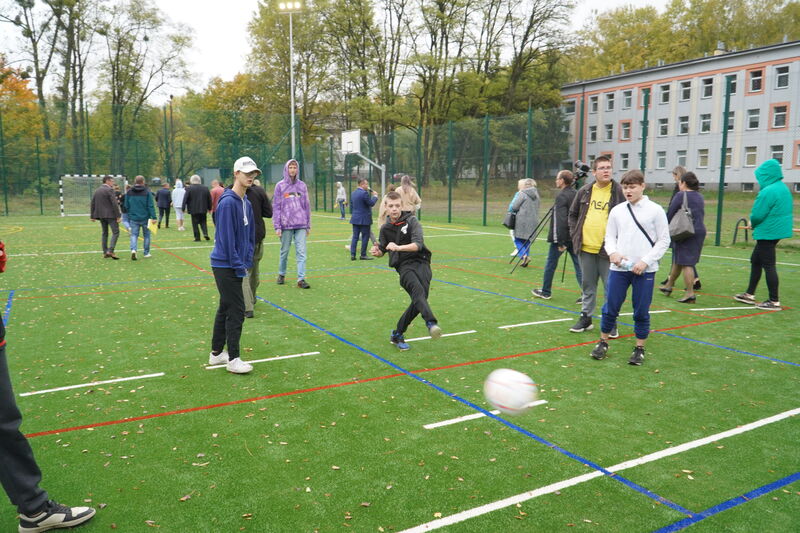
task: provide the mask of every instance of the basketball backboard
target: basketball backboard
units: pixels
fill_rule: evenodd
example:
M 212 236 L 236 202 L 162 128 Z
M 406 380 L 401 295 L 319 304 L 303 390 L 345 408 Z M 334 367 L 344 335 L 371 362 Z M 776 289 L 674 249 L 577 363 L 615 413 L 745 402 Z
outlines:
M 352 130 L 342 131 L 341 136 L 341 151 L 346 154 L 351 153 L 360 153 L 360 129 Z

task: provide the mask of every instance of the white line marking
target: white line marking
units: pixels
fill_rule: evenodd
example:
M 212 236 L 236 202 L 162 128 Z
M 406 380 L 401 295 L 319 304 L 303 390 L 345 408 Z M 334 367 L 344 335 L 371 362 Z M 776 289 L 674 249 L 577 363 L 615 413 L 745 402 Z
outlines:
M 483 413 L 480 412 L 460 417 L 439 422 L 424 425 L 423 428 L 428 429 L 433 429 L 459 423 L 465 421 L 481 418 L 487 416 Z M 545 404 L 549 403 L 545 400 L 537 400 L 526 405 L 526 408 Z M 496 415 L 500 414 L 500 410 L 492 410 L 491 413 Z
M 729 310 L 753 309 L 754 309 L 754 306 L 739 306 L 735 307 L 729 307 L 707 308 L 693 308 L 689 310 L 693 311 L 706 311 Z
M 649 314 L 668 313 L 672 311 L 670 310 L 657 310 L 653 311 L 649 311 Z M 633 316 L 634 313 L 630 312 L 628 313 L 620 313 L 619 316 Z
M 525 326 L 541 324 L 559 322 L 574 320 L 574 318 L 563 318 L 561 319 L 557 319 L 541 321 L 515 324 L 499 326 L 496 328 L 501 329 L 506 329 Z
M 706 257 L 724 259 L 740 261 L 745 261 L 749 262 L 751 258 L 741 258 L 722 256 L 709 255 L 701 253 L 702 257 Z M 777 262 L 774 264 L 789 266 L 800 266 L 800 264 L 791 263 L 785 262 Z
M 19 396 L 23 397 L 60 391 L 73 389 L 90 387 L 98 385 L 108 384 L 156 377 L 160 377 L 166 375 L 162 372 L 158 373 L 108 380 L 75 385 L 61 387 L 37 391 L 22 393 Z
M 603 472 L 596 471 L 575 477 L 468 510 L 410 528 L 399 533 L 415 533 L 432 530 L 451 525 L 532 499 L 542 495 L 549 494 L 603 476 Z M 733 429 L 662 450 L 633 460 L 624 462 L 607 468 L 608 471 L 617 472 L 670 456 L 752 430 L 800 414 L 800 408 L 796 408 Z
M 446 337 L 462 335 L 476 333 L 476 330 L 468 330 L 466 331 L 444 334 L 440 337 Z M 406 342 L 409 342 L 432 339 L 429 335 L 424 337 L 414 338 L 410 339 L 406 339 Z
M 265 362 L 269 362 L 278 360 L 287 359 L 319 354 L 319 350 L 314 352 L 309 352 L 268 358 L 256 360 L 248 360 L 247 362 L 251 364 Z M 222 364 L 218 365 L 208 365 L 204 368 L 207 370 L 211 370 L 221 368 L 225 368 L 227 364 Z

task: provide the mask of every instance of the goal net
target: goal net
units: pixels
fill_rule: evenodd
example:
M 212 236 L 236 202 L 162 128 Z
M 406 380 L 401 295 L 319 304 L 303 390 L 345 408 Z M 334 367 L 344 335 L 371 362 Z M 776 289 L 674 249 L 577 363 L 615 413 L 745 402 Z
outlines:
M 60 212 L 61 216 L 90 216 L 90 210 L 91 200 L 95 190 L 102 184 L 102 180 L 105 175 L 62 175 L 59 180 Z M 126 177 L 121 175 L 113 175 L 115 185 L 119 186 L 120 193 L 124 194 L 127 181 Z

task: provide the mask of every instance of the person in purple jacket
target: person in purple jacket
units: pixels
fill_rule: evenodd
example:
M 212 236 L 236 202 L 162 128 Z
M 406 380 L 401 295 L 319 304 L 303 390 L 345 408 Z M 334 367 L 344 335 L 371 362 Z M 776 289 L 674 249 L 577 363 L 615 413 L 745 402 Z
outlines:
M 277 235 L 281 241 L 281 245 L 278 274 L 276 284 L 284 285 L 287 266 L 287 260 L 292 241 L 294 240 L 296 257 L 298 279 L 297 286 L 303 289 L 309 289 L 310 285 L 305 280 L 306 254 L 306 239 L 311 230 L 310 215 L 310 207 L 307 188 L 305 183 L 299 179 L 298 174 L 299 166 L 297 160 L 291 159 L 286 162 L 283 171 L 283 179 L 276 185 L 273 196 L 273 224 Z
M 218 365 L 225 364 L 229 372 L 239 374 L 249 373 L 253 369 L 252 365 L 240 359 L 240 340 L 245 314 L 245 303 L 243 289 L 243 280 L 252 265 L 255 242 L 255 221 L 252 207 L 246 196 L 246 191 L 261 172 L 251 158 L 243 157 L 234 162 L 234 183 L 231 189 L 225 189 L 218 202 L 216 213 L 216 230 L 214 244 L 210 257 L 211 264 L 220 299 L 214 322 L 209 361 L 209 365 Z

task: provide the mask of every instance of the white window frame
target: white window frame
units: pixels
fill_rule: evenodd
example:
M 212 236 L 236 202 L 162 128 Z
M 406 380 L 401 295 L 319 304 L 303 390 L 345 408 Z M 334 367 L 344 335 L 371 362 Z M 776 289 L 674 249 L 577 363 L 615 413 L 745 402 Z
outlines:
M 781 90 L 789 88 L 789 78 L 790 72 L 789 65 L 779 65 L 775 67 L 775 90 Z M 780 82 L 782 79 L 785 80 L 785 84 L 781 85 Z M 782 70 L 785 69 L 785 72 Z
M 619 140 L 623 141 L 627 141 L 631 140 L 631 121 L 623 121 L 621 124 L 620 138 Z
M 570 115 L 575 114 L 576 110 L 576 101 L 575 99 L 571 99 L 564 102 L 564 113 L 568 115 Z
M 599 106 L 599 96 L 597 95 L 593 95 L 589 97 L 589 113 L 591 114 L 595 114 L 598 112 Z
M 709 150 L 706 148 L 702 149 L 698 149 L 697 154 L 697 168 L 708 168 L 709 160 Z M 705 159 L 705 163 L 703 165 L 702 160 Z
M 788 125 L 788 105 L 784 104 L 774 105 L 772 109 L 772 129 L 785 129 Z M 777 123 L 777 119 L 779 116 L 783 116 L 783 124 L 779 126 Z M 778 108 L 782 108 L 785 110 L 778 113 Z
M 658 118 L 658 132 L 657 137 L 664 137 L 668 136 L 669 132 L 669 118 Z
M 785 152 L 784 145 L 770 145 L 770 159 L 777 159 L 782 165 Z M 780 148 L 780 150 L 776 150 L 776 148 Z
M 597 126 L 589 126 L 588 129 L 588 142 L 592 143 L 597 141 Z
M 677 150 L 676 155 L 676 161 L 678 166 L 686 167 L 687 165 L 687 150 Z
M 729 111 L 728 116 L 728 120 L 727 129 L 729 132 L 734 131 L 735 127 L 735 111 Z
M 747 124 L 746 129 L 751 130 L 757 130 L 760 126 L 760 108 L 747 109 Z M 755 117 L 756 123 L 754 127 L 752 124 L 752 122 Z
M 671 93 L 671 84 L 663 84 L 659 86 L 659 104 L 666 104 L 670 103 Z
M 755 69 L 749 72 L 749 92 L 761 92 L 763 89 L 764 73 L 763 69 Z M 758 81 L 759 88 L 757 89 L 754 88 L 754 82 Z M 755 76 L 756 72 L 759 76 Z
M 667 155 L 666 157 L 667 152 L 665 151 L 659 151 L 657 152 L 656 153 L 656 168 L 658 169 L 662 169 L 666 168 L 666 163 Z
M 732 147 L 727 147 L 726 150 L 724 162 L 726 168 L 730 168 L 732 165 Z
M 626 90 L 622 92 L 622 109 L 629 109 L 632 107 L 633 99 L 633 90 Z
M 712 125 L 711 116 L 711 112 L 706 114 L 701 114 L 700 117 L 699 133 L 703 134 L 711 132 L 711 123 Z M 704 124 L 707 124 L 707 129 L 704 129 Z M 704 117 L 709 117 L 705 120 Z
M 623 170 L 628 170 L 629 162 L 629 154 L 627 153 L 621 153 L 620 156 L 620 169 Z
M 701 98 L 705 99 L 713 97 L 713 93 L 714 79 L 712 78 L 703 78 L 701 81 Z M 706 93 L 708 88 L 708 95 Z
M 608 111 L 614 111 L 615 103 L 615 94 L 613 93 L 606 93 L 605 96 L 606 103 L 605 110 Z
M 685 116 L 678 116 L 678 122 L 677 135 L 689 135 L 689 115 Z
M 614 125 L 612 124 L 604 124 L 604 141 L 608 142 L 613 141 Z
M 679 88 L 679 101 L 687 101 L 691 99 L 691 90 L 692 92 L 691 80 L 681 81 Z
M 746 146 L 744 149 L 744 162 L 743 167 L 756 167 L 757 163 L 757 146 Z M 752 156 L 752 161 L 747 160 Z

